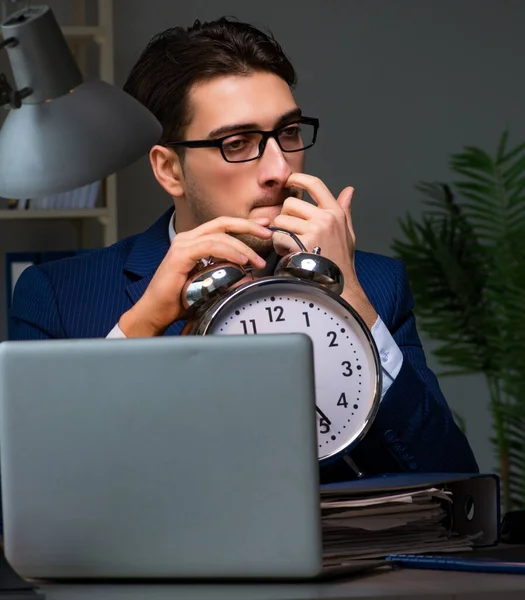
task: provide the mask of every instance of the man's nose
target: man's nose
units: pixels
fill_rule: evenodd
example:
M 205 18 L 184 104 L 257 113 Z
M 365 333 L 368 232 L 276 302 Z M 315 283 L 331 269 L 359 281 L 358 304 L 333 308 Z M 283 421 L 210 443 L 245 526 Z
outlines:
M 259 160 L 259 183 L 266 186 L 281 185 L 285 184 L 292 172 L 290 166 L 276 140 L 272 138 L 269 138 L 263 153 Z

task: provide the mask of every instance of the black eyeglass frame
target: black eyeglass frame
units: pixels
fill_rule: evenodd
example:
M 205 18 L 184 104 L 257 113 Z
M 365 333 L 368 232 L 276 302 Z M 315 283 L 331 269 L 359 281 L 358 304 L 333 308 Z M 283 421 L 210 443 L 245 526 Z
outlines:
M 284 152 L 289 153 L 300 152 L 312 147 L 316 142 L 319 125 L 319 118 L 301 116 L 301 117 L 287 124 L 281 125 L 275 129 L 270 131 L 256 130 L 242 131 L 215 139 L 209 140 L 192 140 L 184 141 L 166 142 L 162 145 L 167 146 L 194 148 L 198 148 L 219 147 L 224 160 L 229 163 L 237 163 L 248 162 L 259 159 L 264 152 L 268 139 L 271 138 L 275 139 L 280 149 Z M 259 152 L 257 156 L 248 159 L 232 161 L 227 158 L 223 149 L 223 142 L 229 138 L 244 134 L 252 134 L 254 133 L 262 134 L 262 138 L 259 144 Z M 280 142 L 277 133 L 296 123 L 314 126 L 313 138 L 310 144 L 302 148 L 295 150 L 288 150 L 283 148 Z

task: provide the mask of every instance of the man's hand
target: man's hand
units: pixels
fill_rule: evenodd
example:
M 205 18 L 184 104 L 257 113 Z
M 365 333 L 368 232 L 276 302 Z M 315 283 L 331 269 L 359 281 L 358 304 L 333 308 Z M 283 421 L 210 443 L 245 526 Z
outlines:
M 118 325 L 126 337 L 149 337 L 162 334 L 182 313 L 181 292 L 190 272 L 201 258 L 213 257 L 217 259 L 223 259 L 241 265 L 251 264 L 259 270 L 265 266 L 265 260 L 243 242 L 229 234 L 249 234 L 264 239 L 269 239 L 273 233 L 264 226 L 269 224 L 269 219 L 262 218 L 254 221 L 246 219 L 221 217 L 204 224 L 190 231 L 176 234 L 168 252 L 157 270 L 143 296 L 130 310 L 123 314 Z
M 377 313 L 369 301 L 357 278 L 354 261 L 355 251 L 355 240 L 350 211 L 354 188 L 348 187 L 343 190 L 336 200 L 324 183 L 318 178 L 302 173 L 292 173 L 286 183 L 287 187 L 305 189 L 317 205 L 317 207 L 298 198 L 290 197 L 285 200 L 281 214 L 274 219 L 274 225 L 296 233 L 309 252 L 316 246 L 321 247 L 321 254 L 331 259 L 342 271 L 345 281 L 345 286 L 341 296 L 354 307 L 371 329 L 377 318 Z M 282 254 L 299 250 L 290 237 L 280 233 L 274 233 L 274 243 L 277 251 Z

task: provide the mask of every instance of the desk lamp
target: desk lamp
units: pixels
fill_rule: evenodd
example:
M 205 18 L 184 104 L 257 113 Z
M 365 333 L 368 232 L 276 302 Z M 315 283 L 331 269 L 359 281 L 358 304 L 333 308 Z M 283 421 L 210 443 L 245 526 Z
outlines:
M 0 25 L 3 36 L 0 48 L 7 51 L 16 85 L 12 88 L 4 74 L 0 74 L 0 105 L 9 107 L 9 113 L 0 131 L 0 197 L 17 199 L 46 196 L 78 188 L 105 177 L 134 162 L 154 145 L 161 135 L 161 125 L 147 109 L 127 93 L 103 81 L 85 81 L 52 12 L 47 5 L 27 7 L 12 14 Z

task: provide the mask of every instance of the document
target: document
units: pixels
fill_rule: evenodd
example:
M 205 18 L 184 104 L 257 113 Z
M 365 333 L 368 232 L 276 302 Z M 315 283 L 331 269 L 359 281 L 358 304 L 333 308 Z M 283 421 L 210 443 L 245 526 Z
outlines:
M 471 550 L 476 540 L 481 537 L 483 532 L 466 535 L 460 535 L 451 529 L 451 507 L 453 500 L 452 492 L 443 488 L 431 487 L 425 489 L 396 493 L 380 493 L 373 495 L 345 497 L 344 490 L 335 490 L 321 491 L 321 515 L 323 538 L 323 557 L 326 566 L 339 565 L 351 560 L 378 558 L 397 553 L 416 554 L 432 552 L 460 552 Z

